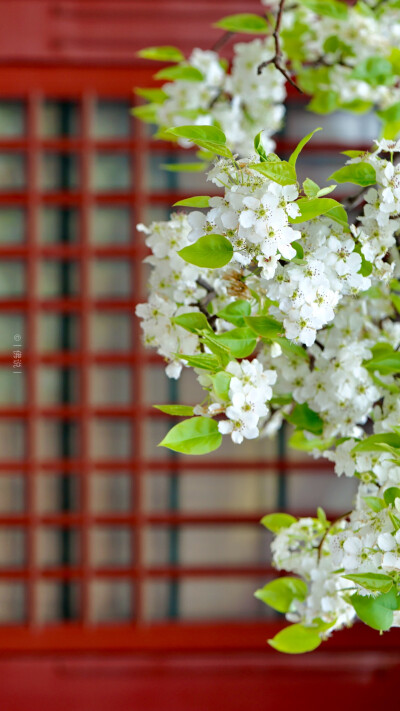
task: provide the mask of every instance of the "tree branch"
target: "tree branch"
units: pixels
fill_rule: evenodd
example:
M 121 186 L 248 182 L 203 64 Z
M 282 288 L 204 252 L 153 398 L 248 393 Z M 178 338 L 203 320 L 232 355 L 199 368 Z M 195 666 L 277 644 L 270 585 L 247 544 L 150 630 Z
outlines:
M 285 0 L 280 0 L 280 2 L 273 35 L 275 46 L 275 54 L 272 59 L 262 62 L 257 69 L 257 74 L 260 75 L 265 67 L 271 64 L 273 64 L 276 68 L 297 91 L 304 93 L 300 87 L 294 82 L 284 64 L 282 50 L 281 51 L 279 31 L 280 31 L 283 9 Z

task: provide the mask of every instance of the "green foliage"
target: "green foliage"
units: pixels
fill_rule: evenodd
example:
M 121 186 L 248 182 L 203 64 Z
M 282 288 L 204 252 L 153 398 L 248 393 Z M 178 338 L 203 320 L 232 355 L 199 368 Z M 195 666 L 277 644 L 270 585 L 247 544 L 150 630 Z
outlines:
M 273 513 L 265 516 L 261 519 L 261 524 L 270 531 L 274 533 L 278 533 L 282 529 L 287 528 L 297 521 L 296 518 L 286 513 Z
M 300 3 L 317 14 L 340 20 L 346 20 L 348 16 L 348 8 L 346 3 L 335 0 L 300 0 Z
M 237 300 L 232 302 L 226 306 L 222 310 L 217 313 L 217 316 L 222 319 L 231 323 L 236 326 L 240 327 L 245 326 L 245 318 L 251 314 L 251 307 L 249 302 L 245 300 Z
M 261 140 L 261 136 L 263 132 L 264 131 L 261 131 L 255 136 L 254 141 L 254 147 L 256 151 L 259 155 L 262 162 L 267 161 L 268 161 L 268 157 L 262 145 Z
M 352 452 L 379 451 L 387 451 L 387 446 L 400 449 L 400 435 L 393 432 L 387 432 L 389 433 L 377 434 L 372 435 L 361 441 L 353 448 Z
M 307 405 L 307 403 L 302 404 L 296 404 L 292 412 L 286 416 L 287 421 L 299 429 L 307 431 L 317 435 L 323 434 L 323 421 L 320 416 Z
M 184 61 L 184 57 L 181 51 L 177 48 L 173 46 L 161 46 L 157 47 L 151 47 L 140 50 L 137 54 L 139 57 L 151 60 L 160 61 L 175 62 L 179 62 Z
M 282 335 L 283 327 L 281 323 L 269 316 L 249 316 L 244 319 L 246 324 L 248 325 L 253 332 L 265 339 L 274 340 L 279 336 Z
M 393 586 L 388 592 L 382 594 L 377 597 L 368 596 L 364 596 L 357 594 L 351 596 L 350 600 L 360 620 L 374 629 L 381 631 L 385 631 L 389 629 L 393 622 L 393 611 L 398 609 L 399 599 Z
M 265 18 L 254 14 L 242 13 L 224 17 L 213 25 L 230 32 L 236 33 L 265 34 L 271 31 L 271 28 Z
M 315 182 L 308 178 L 303 182 L 303 190 L 308 198 L 319 198 L 324 196 L 332 192 L 336 187 L 336 185 L 326 187 L 321 189 Z
M 230 353 L 236 358 L 247 358 L 254 350 L 257 343 L 257 339 L 252 330 L 247 327 L 239 327 L 223 333 L 215 335 L 214 338 L 218 344 L 221 344 L 228 348 Z
M 393 585 L 393 581 L 391 577 L 383 574 L 375 573 L 362 573 L 360 574 L 356 574 L 342 575 L 342 577 L 358 584 L 359 585 L 372 592 L 378 592 L 385 593 L 389 591 Z
M 400 498 L 400 488 L 396 487 L 388 487 L 390 488 L 386 489 L 383 495 L 384 500 L 388 506 L 395 503 L 396 498 Z
M 214 126 L 202 125 L 203 126 L 187 125 L 174 128 L 170 128 L 165 131 L 166 136 L 170 136 L 184 138 L 209 151 L 225 157 L 232 157 L 232 153 L 226 145 L 226 136 L 220 129 Z
M 196 196 L 188 198 L 176 202 L 173 206 L 178 206 L 193 207 L 202 208 L 209 207 L 209 203 L 210 197 L 208 196 Z
M 394 350 L 390 344 L 382 343 L 377 343 L 372 349 L 373 357 L 367 361 L 363 362 L 364 367 L 371 372 L 375 372 L 376 371 L 383 375 L 395 374 L 400 372 L 400 353 Z
M 299 578 L 289 577 L 281 577 L 272 581 L 254 593 L 255 597 L 279 612 L 286 613 L 290 610 L 294 600 L 305 601 L 307 594 L 307 586 L 305 582 Z
M 183 248 L 177 252 L 183 260 L 191 264 L 201 267 L 212 269 L 223 267 L 231 261 L 233 254 L 233 248 L 230 241 L 222 235 L 214 234 L 208 234 L 198 239 L 194 244 Z
M 180 405 L 176 404 L 170 405 L 153 405 L 153 407 L 167 414 L 174 416 L 180 416 L 189 417 L 193 415 L 193 407 L 191 406 Z
M 371 510 L 377 513 L 386 507 L 385 501 L 382 498 L 373 496 L 366 496 L 362 498 L 364 499 L 364 500 Z
M 343 221 L 347 222 L 347 213 L 339 202 L 331 198 L 314 198 L 300 198 L 296 203 L 299 207 L 301 213 L 299 217 L 291 218 L 289 216 L 289 220 L 293 225 L 307 221 L 324 214 L 329 213 L 332 209 L 336 209 L 340 210 L 340 216 Z
M 322 451 L 330 448 L 335 442 L 334 438 L 329 439 L 325 439 L 317 437 L 311 438 L 311 439 L 305 436 L 304 432 L 300 430 L 296 430 L 289 439 L 288 444 L 291 448 L 295 449 L 300 451 L 311 452 L 315 449 Z
M 309 356 L 306 350 L 301 346 L 285 338 L 281 337 L 274 337 L 273 341 L 281 346 L 283 353 L 290 358 L 300 358 L 307 361 L 309 360 Z
M 338 93 L 332 90 L 315 90 L 313 97 L 307 107 L 308 110 L 314 113 L 324 115 L 332 112 L 339 108 L 340 104 L 340 98 Z
M 172 322 L 182 327 L 186 330 L 192 333 L 198 333 L 204 331 L 210 331 L 212 334 L 212 330 L 208 322 L 206 317 L 203 313 L 197 312 L 188 312 L 172 318 Z
M 208 166 L 208 164 L 204 162 L 197 162 L 195 163 L 168 164 L 161 164 L 160 168 L 169 172 L 203 172 Z
M 322 130 L 322 127 L 320 127 L 315 129 L 303 138 L 298 144 L 296 148 L 288 159 L 288 163 L 294 167 L 295 167 L 297 159 L 300 153 L 303 148 L 308 142 L 316 132 Z
M 224 401 L 229 401 L 229 391 L 230 381 L 232 376 L 230 374 L 223 371 L 218 372 L 211 378 L 214 392 L 216 397 Z
M 248 167 L 258 171 L 266 177 L 276 182 L 281 185 L 287 185 L 296 183 L 297 179 L 295 167 L 286 161 L 283 161 L 279 160 L 269 160 L 265 162 L 250 164 Z
M 130 113 L 143 122 L 153 124 L 157 123 L 158 119 L 158 114 L 159 104 L 155 103 L 151 103 L 143 105 L 134 108 L 130 110 Z
M 395 81 L 395 76 L 391 62 L 383 57 L 373 56 L 365 59 L 358 64 L 356 66 L 351 75 L 352 78 L 364 81 L 372 86 L 377 87 L 383 85 L 391 84 Z
M 318 629 L 300 624 L 294 624 L 283 629 L 272 639 L 268 640 L 268 644 L 280 652 L 292 654 L 303 653 L 312 651 L 320 645 L 322 640 L 319 634 Z
M 345 166 L 332 174 L 329 178 L 336 181 L 338 183 L 345 183 L 347 182 L 356 184 L 365 187 L 376 184 L 376 173 L 374 168 L 368 163 L 360 162 Z
M 222 437 L 218 430 L 218 425 L 216 421 L 210 418 L 200 417 L 194 417 L 183 421 L 173 427 L 159 445 L 183 454 L 200 455 L 214 451 L 221 445 Z
M 176 66 L 166 67 L 155 74 L 155 79 L 173 81 L 180 80 L 194 82 L 199 82 L 204 80 L 203 74 L 196 68 L 190 65 L 185 65 L 181 64 Z
M 177 354 L 182 360 L 185 360 L 190 367 L 204 369 L 212 372 L 216 372 L 220 367 L 220 363 L 219 359 L 215 355 L 211 354 L 187 355 Z
M 140 96 L 144 98 L 148 101 L 155 104 L 162 104 L 168 96 L 162 89 L 158 88 L 136 88 L 134 91 L 136 95 Z

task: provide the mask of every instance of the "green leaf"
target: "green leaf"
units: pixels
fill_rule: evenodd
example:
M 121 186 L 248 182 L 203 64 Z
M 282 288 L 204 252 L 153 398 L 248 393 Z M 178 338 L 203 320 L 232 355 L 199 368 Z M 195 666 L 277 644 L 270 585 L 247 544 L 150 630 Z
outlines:
M 202 125 L 199 126 L 190 125 L 167 129 L 165 135 L 184 138 L 211 152 L 227 157 L 232 157 L 232 153 L 226 145 L 226 136 L 220 129 L 214 126 Z
M 139 57 L 151 60 L 159 61 L 176 62 L 180 62 L 184 60 L 184 56 L 181 51 L 177 48 L 173 46 L 161 46 L 157 47 L 150 47 L 140 50 L 137 54 Z
M 254 147 L 256 151 L 259 155 L 261 159 L 261 161 L 268 161 L 268 158 L 264 148 L 263 147 L 261 141 L 261 136 L 263 132 L 264 131 L 261 131 L 255 136 L 254 141 Z
M 217 371 L 220 367 L 220 363 L 218 358 L 214 355 L 208 354 L 201 354 L 193 356 L 191 355 L 187 355 L 177 354 L 180 359 L 185 360 L 190 367 L 202 369 L 207 370 L 213 372 Z
M 168 97 L 167 93 L 162 90 L 163 89 L 157 88 L 135 88 L 135 94 L 144 98 L 150 102 L 156 104 L 162 104 Z
M 352 449 L 352 452 L 373 451 L 385 451 L 385 446 L 388 445 L 395 448 L 400 448 L 400 435 L 395 433 L 387 432 L 389 433 L 378 434 L 372 435 L 361 441 Z
M 356 158 L 361 156 L 365 154 L 365 151 L 357 150 L 348 150 L 344 151 L 341 151 L 341 155 L 342 154 L 350 158 Z
M 393 83 L 393 81 L 395 76 L 391 62 L 383 57 L 379 56 L 373 56 L 365 59 L 356 65 L 350 76 L 351 78 L 361 80 L 369 84 L 374 87 L 376 87 Z
M 187 417 L 193 416 L 193 407 L 191 406 L 173 404 L 171 405 L 153 405 L 153 407 L 167 414 L 175 416 L 182 416 Z
M 214 333 L 210 334 L 203 334 L 201 339 L 203 344 L 207 346 L 218 358 L 221 366 L 225 368 L 228 363 L 232 360 L 231 354 L 229 348 L 225 345 L 217 340 L 217 338 Z
M 330 113 L 334 111 L 339 107 L 340 99 L 339 94 L 332 90 L 326 90 L 322 91 L 316 91 L 312 99 L 308 105 L 307 104 L 307 109 L 312 112 L 321 115 Z
M 231 353 L 236 358 L 247 358 L 253 351 L 257 344 L 257 340 L 253 332 L 250 328 L 242 327 L 240 328 L 235 328 L 224 333 L 215 335 L 214 337 L 217 342 L 227 347 Z
M 323 508 L 322 507 L 318 507 L 317 510 L 317 517 L 320 522 L 324 527 L 328 527 L 329 525 L 326 514 Z
M 302 430 L 298 430 L 293 433 L 289 439 L 288 444 L 291 448 L 301 451 L 311 452 L 315 449 L 320 450 L 325 450 L 330 448 L 335 442 L 335 438 L 328 439 L 324 439 L 317 437 L 311 438 L 307 438 Z
M 346 4 L 342 2 L 338 2 L 337 0 L 300 0 L 300 4 L 301 4 L 309 9 L 319 15 L 325 16 L 340 20 L 346 20 L 348 16 L 348 9 Z
M 346 212 L 342 206 L 341 207 L 335 208 L 325 213 L 325 216 L 340 224 L 345 230 L 349 232 L 348 223 L 348 216 Z M 347 217 L 344 219 L 344 215 Z
M 368 505 L 370 509 L 376 513 L 378 513 L 383 509 L 386 507 L 384 500 L 381 498 L 373 496 L 364 496 L 363 498 L 367 505 Z
M 191 197 L 178 201 L 172 205 L 177 206 L 193 207 L 202 208 L 209 207 L 209 203 L 210 197 L 208 196 L 195 196 Z
M 200 82 L 204 80 L 203 74 L 195 67 L 188 65 L 182 65 L 182 64 L 165 68 L 156 73 L 154 79 L 169 80 L 173 81 L 180 80 L 194 82 Z
M 306 350 L 301 346 L 292 342 L 285 338 L 281 337 L 274 337 L 273 340 L 280 345 L 284 354 L 290 358 L 294 356 L 299 357 L 305 361 L 309 361 L 309 356 Z
M 261 524 L 270 531 L 274 533 L 278 533 L 282 529 L 287 528 L 297 521 L 297 519 L 291 515 L 284 513 L 274 513 L 264 516 L 261 520 Z
M 389 591 L 393 584 L 393 581 L 391 577 L 383 574 L 373 573 L 362 573 L 358 574 L 342 575 L 341 577 L 352 581 L 372 592 L 380 592 L 385 593 Z
M 364 596 L 357 594 L 351 596 L 350 600 L 359 618 L 366 624 L 374 629 L 381 631 L 385 631 L 389 629 L 393 622 L 393 610 L 396 610 L 398 606 L 398 599 L 394 588 L 393 587 L 386 593 L 382 594 L 378 597 Z
M 322 130 L 322 127 L 318 127 L 311 132 L 300 141 L 288 160 L 289 164 L 295 167 L 297 159 L 300 153 L 303 148 L 308 142 L 316 132 Z
M 130 110 L 130 113 L 140 120 L 146 123 L 154 124 L 158 122 L 158 116 L 159 104 L 155 103 L 151 103 L 136 107 Z
M 260 16 L 255 14 L 242 13 L 224 17 L 213 25 L 213 26 L 235 33 L 265 34 L 271 31 L 266 19 Z
M 333 186 L 328 186 L 319 190 L 316 196 L 317 197 L 319 198 L 324 196 L 330 193 L 334 190 L 335 190 L 337 186 L 335 185 L 331 185 Z
M 223 267 L 231 261 L 233 254 L 233 248 L 231 243 L 227 238 L 222 235 L 214 234 L 207 234 L 200 238 L 193 244 L 183 248 L 177 252 L 186 262 L 201 267 L 212 269 Z
M 303 653 L 312 651 L 318 647 L 322 641 L 317 630 L 311 627 L 307 627 L 301 624 L 294 624 L 283 629 L 272 639 L 268 640 L 268 644 L 278 651 L 291 654 Z
M 301 223 L 315 218 L 316 217 L 327 213 L 331 210 L 336 208 L 341 210 L 341 215 L 343 220 L 347 220 L 347 213 L 339 202 L 331 198 L 300 198 L 296 203 L 300 210 L 301 214 L 295 218 L 289 218 L 290 223 L 295 224 Z
M 372 372 L 377 371 L 382 375 L 396 374 L 400 372 L 400 352 L 394 350 L 390 344 L 377 344 L 372 349 L 373 356 L 372 359 L 363 362 L 363 365 L 367 370 Z
M 201 126 L 186 125 L 167 129 L 165 133 L 178 137 L 187 139 L 196 144 L 198 140 L 207 141 L 218 144 L 226 144 L 226 137 L 222 130 L 214 126 L 203 125 Z
M 386 489 L 383 495 L 384 501 L 385 501 L 387 505 L 392 505 L 395 503 L 395 499 L 400 497 L 400 488 L 396 487 L 388 487 L 390 488 Z
M 222 440 L 222 436 L 218 429 L 218 423 L 214 420 L 210 418 L 200 417 L 194 417 L 181 422 L 173 427 L 159 445 L 180 453 L 195 455 L 205 454 L 216 450 L 220 445 Z
M 390 298 L 398 314 L 399 312 L 400 314 L 400 296 L 397 294 L 392 294 L 391 293 Z
M 296 404 L 292 412 L 286 416 L 287 421 L 302 430 L 306 430 L 314 434 L 319 435 L 323 432 L 323 419 L 305 403 L 303 404 Z
M 305 601 L 307 594 L 307 586 L 305 582 L 299 578 L 289 577 L 282 577 L 272 581 L 254 593 L 255 597 L 279 612 L 283 613 L 287 613 L 290 609 L 294 600 Z
M 249 316 L 244 319 L 246 324 L 258 335 L 263 338 L 275 340 L 277 336 L 281 335 L 283 331 L 283 325 L 272 317 L 266 316 Z
M 198 162 L 194 163 L 169 164 L 161 164 L 160 167 L 164 170 L 171 172 L 203 172 L 208 167 L 208 163 L 202 162 Z
M 218 318 L 223 319 L 235 325 L 240 327 L 245 326 L 245 322 L 244 317 L 251 315 L 251 307 L 249 302 L 245 300 L 237 300 L 225 306 L 222 310 L 217 313 Z
M 352 112 L 357 114 L 361 114 L 366 112 L 370 110 L 373 106 L 372 102 L 368 101 L 364 101 L 360 99 L 354 99 L 353 101 L 342 103 L 340 104 L 340 108 L 344 110 Z
M 197 312 L 189 312 L 176 316 L 171 319 L 173 323 L 182 327 L 186 330 L 192 333 L 198 333 L 204 331 L 208 331 L 213 332 L 208 322 L 206 317 L 203 313 Z
M 230 374 L 223 371 L 219 371 L 212 378 L 213 389 L 216 397 L 224 401 L 229 401 L 229 393 L 230 381 L 232 376 Z
M 249 168 L 253 169 L 262 174 L 271 180 L 281 185 L 296 184 L 297 178 L 295 169 L 292 165 L 285 161 L 270 161 L 259 163 L 249 164 Z
M 396 102 L 396 103 L 381 111 L 377 111 L 377 115 L 383 120 L 388 123 L 392 123 L 395 122 L 400 121 L 400 102 Z
M 329 179 L 334 180 L 338 183 L 343 183 L 347 182 L 356 184 L 364 187 L 375 184 L 377 179 L 375 169 L 368 163 L 361 162 L 353 164 L 347 165 L 332 174 Z
M 299 242 L 295 241 L 291 243 L 296 252 L 296 259 L 301 260 L 304 258 L 304 251 L 302 246 Z
M 313 198 L 318 196 L 318 193 L 320 189 L 317 183 L 308 178 L 304 180 L 303 184 L 303 188 L 304 192 L 308 198 Z

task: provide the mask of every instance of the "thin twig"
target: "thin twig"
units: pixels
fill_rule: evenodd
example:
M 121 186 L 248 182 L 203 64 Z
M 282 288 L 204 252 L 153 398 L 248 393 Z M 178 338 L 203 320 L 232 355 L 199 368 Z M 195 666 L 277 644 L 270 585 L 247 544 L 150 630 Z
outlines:
M 329 526 L 324 533 L 319 544 L 317 549 L 318 551 L 318 561 L 320 560 L 322 553 L 322 548 L 327 536 L 334 526 L 342 520 L 347 518 L 351 515 L 352 511 L 349 511 L 339 517 L 334 521 Z
M 211 48 L 211 51 L 215 51 L 216 53 L 220 49 L 233 37 L 235 33 L 231 31 L 227 31 L 219 38 Z
M 260 75 L 265 67 L 271 64 L 273 64 L 276 68 L 297 91 L 304 93 L 300 87 L 293 81 L 284 64 L 283 56 L 280 44 L 280 37 L 279 35 L 281 24 L 284 4 L 285 0 L 280 0 L 280 2 L 273 35 L 275 46 L 275 54 L 272 59 L 262 62 L 257 69 L 257 74 Z

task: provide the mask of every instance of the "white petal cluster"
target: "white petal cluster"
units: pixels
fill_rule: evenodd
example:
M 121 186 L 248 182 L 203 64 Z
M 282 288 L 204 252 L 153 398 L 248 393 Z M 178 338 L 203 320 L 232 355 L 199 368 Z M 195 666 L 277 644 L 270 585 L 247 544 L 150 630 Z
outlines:
M 230 382 L 229 393 L 230 404 L 225 411 L 227 419 L 219 421 L 218 428 L 221 434 L 230 434 L 233 442 L 239 445 L 245 439 L 255 439 L 260 435 L 259 426 L 260 420 L 269 414 L 267 403 L 272 397 L 272 386 L 275 382 L 277 377 L 275 372 L 271 370 L 264 370 L 262 364 L 255 358 L 252 362 L 244 359 L 240 364 L 236 361 L 230 362 L 226 368 L 226 372 L 232 375 Z
M 263 129 L 262 143 L 267 152 L 272 151 L 275 145 L 270 136 L 280 128 L 284 114 L 283 102 L 286 98 L 285 79 L 272 65 L 266 68 L 261 77 L 257 72 L 258 65 L 272 57 L 274 53 L 273 41 L 269 37 L 265 39 L 256 39 L 250 42 L 235 44 L 232 65 L 229 71 L 214 51 L 197 49 L 193 51 L 186 64 L 195 68 L 203 74 L 203 81 L 188 81 L 180 79 L 167 83 L 162 87 L 168 98 L 158 107 L 158 121 L 161 126 L 202 125 L 218 124 L 226 134 L 228 143 L 234 150 L 242 155 L 249 155 L 253 150 L 253 136 Z M 187 141 L 180 139 L 182 145 L 190 145 Z

